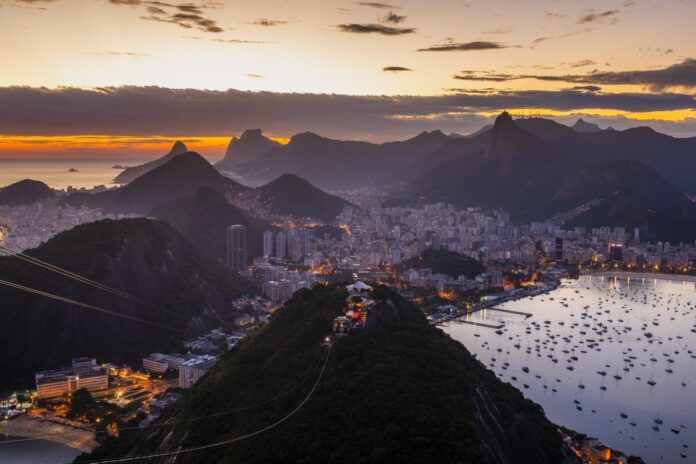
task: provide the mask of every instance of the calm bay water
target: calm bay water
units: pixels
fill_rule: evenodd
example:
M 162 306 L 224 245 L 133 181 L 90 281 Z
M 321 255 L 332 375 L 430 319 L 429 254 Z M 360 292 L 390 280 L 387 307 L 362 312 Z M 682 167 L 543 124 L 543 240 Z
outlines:
M 132 160 L 126 161 L 104 160 L 12 160 L 0 159 L 0 188 L 24 179 L 40 180 L 55 189 L 64 189 L 70 186 L 77 188 L 91 188 L 98 185 L 105 185 L 110 186 L 112 181 L 122 170 L 112 168 L 118 164 L 124 166 L 141 163 Z M 69 172 L 70 168 L 78 170 L 76 172 Z
M 15 439 L 17 438 L 4 435 L 0 435 L 0 463 L 5 464 L 64 464 L 72 461 L 76 457 L 81 454 L 81 452 L 59 443 L 43 440 L 34 440 L 25 442 L 7 443 L 3 443 L 3 441 Z
M 498 336 L 494 330 L 456 322 L 448 323 L 443 329 L 466 346 L 487 367 L 522 391 L 525 396 L 541 405 L 550 421 L 596 437 L 611 447 L 643 457 L 647 463 L 696 462 L 696 334 L 691 331 L 696 328 L 696 288 L 693 282 L 636 278 L 626 279 L 582 276 L 578 281 L 566 281 L 558 290 L 546 295 L 504 304 L 502 308 L 531 313 L 531 318 L 488 309 L 468 317 L 473 321 L 505 324 L 504 334 Z M 655 424 L 656 417 L 663 424 Z

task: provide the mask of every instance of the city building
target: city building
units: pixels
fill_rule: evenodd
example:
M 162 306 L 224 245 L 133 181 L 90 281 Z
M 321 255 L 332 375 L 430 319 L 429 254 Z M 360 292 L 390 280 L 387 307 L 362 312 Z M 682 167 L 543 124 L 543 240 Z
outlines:
M 65 393 L 70 393 L 83 388 L 91 392 L 99 391 L 108 389 L 109 385 L 109 379 L 107 371 L 96 364 L 96 360 L 89 358 L 75 358 L 71 366 L 55 370 L 36 372 L 35 377 L 37 396 L 40 399 L 56 399 L 62 397 Z
M 227 265 L 232 269 L 238 271 L 245 270 L 247 265 L 247 230 L 245 226 L 241 225 L 232 225 L 227 228 Z
M 191 388 L 217 361 L 217 357 L 210 355 L 200 355 L 187 360 L 179 366 L 179 370 L 180 388 Z

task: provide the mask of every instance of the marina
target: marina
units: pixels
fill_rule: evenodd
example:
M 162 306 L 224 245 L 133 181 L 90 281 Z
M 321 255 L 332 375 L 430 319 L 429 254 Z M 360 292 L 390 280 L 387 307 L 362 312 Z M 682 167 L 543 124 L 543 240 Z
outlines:
M 696 455 L 696 396 L 693 389 L 696 384 L 696 292 L 694 282 L 625 274 L 621 277 L 583 276 L 578 280 L 565 280 L 554 292 L 497 305 L 504 311 L 484 309 L 446 323 L 441 327 L 454 338 L 460 341 L 501 379 L 514 385 L 528 398 L 540 404 L 552 422 L 595 437 L 613 448 L 642 457 L 648 463 L 671 462 L 687 462 Z M 504 328 L 493 330 L 480 324 Z

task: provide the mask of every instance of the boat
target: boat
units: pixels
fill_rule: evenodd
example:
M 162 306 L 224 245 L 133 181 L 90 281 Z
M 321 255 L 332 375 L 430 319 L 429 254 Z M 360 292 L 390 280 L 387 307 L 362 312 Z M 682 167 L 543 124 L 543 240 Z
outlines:
M 622 412 L 621 414 L 620 412 L 620 417 L 625 418 L 623 419 L 628 418 L 628 415 L 627 414 Z

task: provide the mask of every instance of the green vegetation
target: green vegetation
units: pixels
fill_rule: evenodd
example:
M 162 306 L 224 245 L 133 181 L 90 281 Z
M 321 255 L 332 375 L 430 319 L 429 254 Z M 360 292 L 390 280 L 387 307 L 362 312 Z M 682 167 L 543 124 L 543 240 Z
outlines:
M 499 380 L 470 355 L 466 349 L 439 330 L 428 325 L 421 311 L 385 288 L 377 288 L 372 295 L 385 299 L 372 309 L 364 331 L 336 339 L 323 377 L 313 395 L 299 412 L 288 421 L 260 435 L 232 444 L 176 456 L 179 463 L 286 462 L 369 463 L 373 462 L 550 463 L 563 462 L 561 442 L 555 427 L 546 420 L 540 407 L 522 397 L 520 392 Z M 317 287 L 312 290 L 300 290 L 268 324 L 243 341 L 174 406 L 159 421 L 185 421 L 142 431 L 124 431 L 119 440 L 113 440 L 82 460 L 138 455 L 156 451 L 172 451 L 242 436 L 274 423 L 292 411 L 308 394 L 317 379 L 327 353 L 321 342 L 348 296 L 341 287 Z M 186 421 L 201 416 L 211 416 L 201 420 Z
M 80 283 L 13 257 L 0 257 L 0 278 L 146 321 L 151 325 L 106 314 L 23 292 L 0 285 L 0 311 L 3 317 L 0 333 L 4 348 L 0 348 L 0 370 L 7 375 L 0 376 L 0 388 L 31 385 L 34 371 L 69 364 L 70 357 L 89 356 L 113 362 L 134 362 L 151 351 L 177 349 L 182 339 L 195 332 L 234 318 L 228 306 L 231 300 L 249 291 L 251 285 L 237 274 L 198 252 L 175 230 L 167 222 L 144 219 L 106 220 L 83 225 L 62 233 L 27 254 L 152 303 L 149 307 Z
M 43 182 L 26 179 L 0 189 L 0 205 L 7 205 L 12 206 L 33 203 L 40 200 L 54 196 L 55 192 Z
M 300 177 L 292 174 L 285 174 L 263 186 L 256 189 L 260 192 L 262 201 L 270 203 L 270 211 L 276 214 L 315 218 L 328 222 L 333 222 L 349 202 L 337 196 L 331 195 L 316 187 Z
M 444 250 L 426 250 L 419 256 L 402 262 L 401 269 L 415 268 L 413 269 L 428 268 L 432 269 L 433 273 L 439 273 L 451 276 L 456 278 L 460 275 L 464 275 L 469 278 L 473 278 L 485 271 L 485 267 L 481 263 L 474 259 L 458 253 Z

